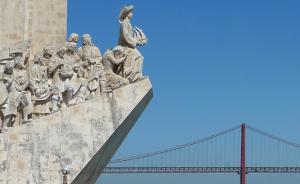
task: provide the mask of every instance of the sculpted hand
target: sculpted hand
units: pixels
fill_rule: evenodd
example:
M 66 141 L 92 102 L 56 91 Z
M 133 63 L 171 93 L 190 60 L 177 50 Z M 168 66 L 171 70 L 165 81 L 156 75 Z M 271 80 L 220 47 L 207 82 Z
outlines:
M 20 86 L 16 86 L 16 90 L 20 92 L 24 91 L 23 90 Z
M 35 92 L 36 96 L 41 96 L 41 90 L 40 89 L 36 89 Z

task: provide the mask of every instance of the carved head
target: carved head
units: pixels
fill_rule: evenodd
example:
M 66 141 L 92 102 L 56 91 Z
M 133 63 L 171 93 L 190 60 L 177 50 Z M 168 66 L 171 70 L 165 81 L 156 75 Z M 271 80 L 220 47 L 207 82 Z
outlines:
M 54 52 L 54 48 L 50 46 L 43 49 L 43 57 L 47 59 L 48 59 L 52 57 Z
M 122 21 L 127 18 L 131 19 L 133 15 L 134 6 L 132 5 L 128 5 L 130 6 L 125 6 L 121 9 L 119 17 L 119 20 Z
M 8 75 L 12 75 L 13 73 L 13 69 L 15 65 L 14 62 L 10 62 L 6 63 L 4 70 L 4 73 Z
M 133 11 L 132 11 L 128 13 L 127 17 L 130 19 L 132 19 L 133 15 Z
M 74 52 L 75 54 L 77 50 L 76 43 L 74 42 L 67 42 L 66 45 L 66 50 L 67 52 L 73 54 Z
M 57 50 L 57 56 L 61 57 L 62 58 L 63 58 L 65 53 L 66 53 L 67 50 L 65 46 L 60 48 Z
M 33 60 L 35 64 L 42 64 L 43 62 L 42 56 L 38 54 L 34 56 L 34 60 Z
M 79 39 L 79 35 L 76 33 L 72 33 L 69 38 L 68 41 L 71 42 L 77 43 Z
M 92 44 L 92 39 L 90 35 L 91 34 L 83 34 L 82 39 L 84 45 Z
M 122 55 L 124 51 L 123 47 L 118 45 L 119 46 L 116 46 L 113 50 L 113 54 L 114 52 L 115 57 L 118 56 Z

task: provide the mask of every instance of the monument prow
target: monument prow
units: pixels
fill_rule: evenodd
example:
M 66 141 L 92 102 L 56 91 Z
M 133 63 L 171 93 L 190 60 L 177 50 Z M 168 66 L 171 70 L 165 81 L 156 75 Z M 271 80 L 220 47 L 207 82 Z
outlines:
M 149 79 L 146 78 L 134 83 L 115 90 L 108 96 L 104 95 L 96 98 L 68 108 L 17 127 L 11 128 L 0 135 L 0 184 L 21 184 L 25 183 L 30 184 L 58 184 L 62 183 L 63 175 L 62 171 L 68 171 L 68 183 L 77 184 L 94 184 L 99 176 L 138 118 L 152 98 L 152 87 Z
M 0 0 L 0 5 L 6 10 L 0 17 L 0 147 L 0 184 L 94 184 L 152 97 L 152 87 L 149 78 L 143 75 L 143 69 L 144 57 L 137 48 L 147 44 L 148 39 L 142 29 L 133 26 L 131 22 L 134 10 L 134 5 L 125 6 L 121 9 L 119 19 L 120 26 L 119 43 L 113 48 L 107 49 L 102 56 L 98 46 L 93 43 L 91 34 L 82 34 L 81 46 L 78 45 L 79 37 L 78 33 L 72 33 L 67 41 L 65 41 L 67 0 L 48 0 L 44 1 L 34 0 L 20 0 L 14 1 Z M 20 24 L 20 29 L 14 29 Z M 5 27 L 5 31 L 1 29 Z

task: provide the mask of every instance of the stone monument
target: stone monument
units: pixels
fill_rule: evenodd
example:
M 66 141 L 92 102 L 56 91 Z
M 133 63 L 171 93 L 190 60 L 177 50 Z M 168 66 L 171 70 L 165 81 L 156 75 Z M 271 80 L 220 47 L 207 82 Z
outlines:
M 148 40 L 141 28 L 131 26 L 134 6 L 124 6 L 121 10 L 119 18 L 120 24 L 119 43 L 112 49 L 107 49 L 103 56 L 98 47 L 93 44 L 91 35 L 85 33 L 82 37 L 82 46 L 77 48 L 79 35 L 73 32 L 67 41 L 65 41 L 66 0 L 18 0 L 14 1 L 0 0 L 1 7 L 5 7 L 6 14 L 1 14 L 1 28 L 8 25 L 7 30 L 0 32 L 1 43 L 9 44 L 2 47 L 2 56 L 0 63 L 3 67 L 0 77 L 0 121 L 1 125 L 0 142 L 0 184 L 58 184 L 62 183 L 83 184 L 94 184 L 107 164 L 153 96 L 151 83 L 148 77 L 143 76 L 142 70 L 144 58 L 137 48 L 146 44 Z M 58 18 L 57 22 L 47 23 L 57 19 L 50 16 L 35 17 L 39 11 L 52 12 Z M 18 17 L 10 15 L 14 12 L 25 17 L 23 21 Z M 48 27 L 54 25 L 53 29 L 47 32 Z M 7 23 L 11 18 L 11 26 Z M 53 39 L 47 40 L 53 35 Z
M 62 45 L 65 41 L 67 26 L 67 0 L 0 0 L 0 49 L 9 46 L 18 42 L 22 42 L 26 40 L 32 40 L 32 49 L 33 53 L 35 53 L 44 47 L 50 45 L 48 44 Z

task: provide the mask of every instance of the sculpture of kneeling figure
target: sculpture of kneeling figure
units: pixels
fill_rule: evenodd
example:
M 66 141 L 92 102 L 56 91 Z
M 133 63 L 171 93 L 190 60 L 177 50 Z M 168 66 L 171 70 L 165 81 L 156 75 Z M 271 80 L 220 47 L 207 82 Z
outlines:
M 105 53 L 103 57 L 103 64 L 106 75 L 107 85 L 111 90 L 114 90 L 115 89 L 123 86 L 129 84 L 129 80 L 117 74 L 113 71 L 115 67 L 116 68 L 120 68 L 120 70 L 123 70 L 124 62 L 127 57 L 127 55 L 124 55 L 124 50 L 121 46 L 117 46 L 113 49 L 108 49 Z M 124 74 L 123 72 L 120 73 Z

